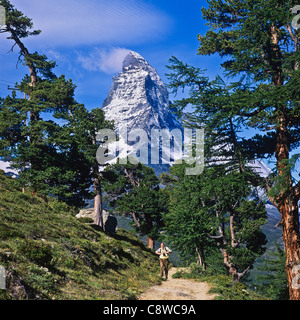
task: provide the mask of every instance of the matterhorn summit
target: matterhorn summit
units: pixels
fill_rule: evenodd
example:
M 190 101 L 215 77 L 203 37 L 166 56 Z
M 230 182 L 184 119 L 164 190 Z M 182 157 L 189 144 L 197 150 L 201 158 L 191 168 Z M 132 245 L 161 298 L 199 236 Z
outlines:
M 105 113 L 106 120 L 114 121 L 116 132 L 119 133 L 125 126 L 129 132 L 134 129 L 144 129 L 150 137 L 151 129 L 167 129 L 172 130 L 176 128 L 181 129 L 181 125 L 169 108 L 169 94 L 163 82 L 157 72 L 142 56 L 135 52 L 131 51 L 125 58 L 123 64 L 123 71 L 117 76 L 113 78 L 113 82 L 107 98 L 104 102 L 102 107 Z

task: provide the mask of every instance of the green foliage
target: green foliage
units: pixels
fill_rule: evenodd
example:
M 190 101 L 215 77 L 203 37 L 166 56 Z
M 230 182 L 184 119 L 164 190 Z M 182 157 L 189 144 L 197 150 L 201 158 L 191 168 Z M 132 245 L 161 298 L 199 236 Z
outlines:
M 210 291 L 210 293 L 214 293 L 218 295 L 217 299 L 220 300 L 268 300 L 265 296 L 258 294 L 250 289 L 243 283 L 234 281 L 231 277 L 224 275 L 218 275 L 214 276 L 209 276 L 206 280 L 214 286 Z
M 168 185 L 164 193 L 169 193 L 169 198 L 168 211 L 163 215 L 165 227 L 164 228 L 168 241 L 180 254 L 185 260 L 192 258 L 197 260 L 196 247 L 200 252 L 205 263 L 205 257 L 210 251 L 213 244 L 207 235 L 211 230 L 212 220 L 211 222 L 211 217 L 203 206 L 202 199 L 200 195 L 201 189 L 204 185 L 203 176 L 185 176 L 185 165 L 174 165 L 170 170 L 171 184 Z
M 276 250 L 271 253 L 270 257 L 263 259 L 263 263 L 261 265 L 258 269 L 260 271 L 255 280 L 257 291 L 270 298 L 273 300 L 288 300 L 289 298 L 287 277 L 285 271 L 285 262 L 286 258 L 284 250 L 278 245 L 276 245 Z
M 242 71 L 243 72 L 252 73 L 255 81 L 269 80 L 278 69 L 276 70 L 272 60 L 280 59 L 285 60 L 289 57 L 294 44 L 291 35 L 286 27 L 291 24 L 293 17 L 291 10 L 298 2 L 293 0 L 281 1 L 276 0 L 268 1 L 261 0 L 251 1 L 229 1 L 225 0 L 219 1 L 213 0 L 209 0 L 207 8 L 202 8 L 203 18 L 208 22 L 210 29 L 204 36 L 199 35 L 200 46 L 198 52 L 205 55 L 217 53 L 224 57 L 229 57 L 223 64 L 226 70 L 232 74 L 237 74 Z M 278 40 L 280 44 L 287 44 L 279 47 L 282 53 L 280 57 L 276 57 L 275 52 L 272 51 L 272 27 L 275 27 L 278 32 L 279 39 Z M 297 30 L 292 30 L 293 34 L 297 34 Z
M 82 206 L 90 195 L 89 189 L 92 182 L 91 170 L 98 146 L 90 147 L 88 151 L 84 150 L 89 146 L 92 146 L 92 139 L 87 140 L 83 135 L 78 126 L 75 128 L 73 121 L 70 125 L 69 117 L 65 114 L 64 117 L 65 125 L 59 125 L 53 121 L 40 119 L 34 122 L 28 122 L 27 115 L 30 111 L 31 104 L 27 100 L 8 97 L 0 102 L 0 117 L 1 121 L 0 134 L 0 155 L 8 158 L 16 169 L 20 170 L 20 180 L 27 189 L 35 191 L 44 196 L 51 194 L 73 205 Z M 50 113 L 49 109 L 43 109 L 39 103 L 39 111 Z M 34 142 L 33 133 L 37 133 L 38 142 Z M 57 113 L 58 109 L 62 112 L 60 107 L 58 106 L 53 115 Z M 94 152 L 93 162 L 91 159 L 91 152 Z M 67 107 L 78 109 L 77 105 Z M 99 121 L 95 121 L 91 124 L 98 125 Z M 82 107 L 81 109 L 87 114 L 88 112 Z M 60 83 L 59 87 L 63 88 L 63 83 Z M 50 93 L 46 95 L 50 98 Z M 65 113 L 69 113 L 66 109 Z M 51 109 L 54 108 L 52 104 Z M 82 134 L 81 138 L 78 137 Z
M 103 111 L 99 109 L 88 111 L 84 106 L 77 103 L 74 98 L 75 85 L 71 80 L 67 80 L 64 75 L 57 77 L 53 70 L 57 64 L 53 61 L 49 61 L 47 56 L 29 52 L 21 39 L 40 34 L 40 30 L 33 30 L 32 20 L 19 11 L 8 0 L 1 0 L 0 4 L 6 9 L 7 16 L 6 25 L 1 27 L 0 32 L 9 34 L 8 38 L 15 42 L 13 47 L 17 45 L 20 50 L 19 60 L 28 67 L 29 74 L 25 75 L 21 82 L 16 84 L 16 90 L 24 94 L 24 98 L 17 98 L 15 91 L 10 98 L 0 99 L 0 157 L 6 157 L 20 173 L 20 180 L 25 188 L 36 192 L 43 196 L 52 195 L 70 204 L 81 207 L 85 204 L 86 200 L 92 197 L 90 189 L 94 179 L 98 177 L 98 166 L 96 160 L 96 154 L 99 144 L 96 140 L 97 130 L 104 128 L 111 128 L 112 124 L 105 121 Z
M 227 173 L 221 168 L 215 168 L 205 169 L 203 174 L 199 176 L 184 176 L 184 165 L 174 165 L 170 170 L 171 176 L 169 185 L 166 190 L 169 194 L 169 210 L 164 216 L 165 230 L 168 240 L 181 254 L 186 259 L 192 257 L 204 267 L 210 255 L 215 256 L 219 249 L 229 257 L 229 261 L 224 266 L 229 269 L 229 264 L 239 272 L 252 267 L 256 258 L 263 254 L 265 250 L 266 238 L 260 229 L 262 225 L 266 223 L 266 210 L 263 202 L 256 198 L 249 199 L 252 193 L 251 187 L 247 182 L 247 174 L 235 172 Z M 218 264 L 214 266 L 220 270 Z
M 211 208 L 211 212 L 218 213 L 218 222 L 212 227 L 213 235 L 219 242 L 219 246 L 230 255 L 227 265 L 242 270 L 247 265 L 251 267 L 255 259 L 264 252 L 265 237 L 259 229 L 265 219 L 264 206 L 255 198 L 250 202 L 249 186 L 260 186 L 266 188 L 270 200 L 286 216 L 293 216 L 292 221 L 298 221 L 298 210 L 286 209 L 281 204 L 293 200 L 293 208 L 297 207 L 299 196 L 299 181 L 291 179 L 297 169 L 295 164 L 299 159 L 298 153 L 291 157 L 292 152 L 299 147 L 299 119 L 300 115 L 299 100 L 300 85 L 299 78 L 299 30 L 295 30 L 291 24 L 293 16 L 290 9 L 296 5 L 296 1 L 261 0 L 251 1 L 208 0 L 208 6 L 201 9 L 209 29 L 204 35 L 199 35 L 199 55 L 220 54 L 226 82 L 219 75 L 211 81 L 202 70 L 188 65 L 174 57 L 170 58 L 170 87 L 175 94 L 181 89 L 189 89 L 189 97 L 173 102 L 180 115 L 188 104 L 192 109 L 185 126 L 205 128 L 205 143 L 206 167 L 219 168 L 218 178 L 205 181 L 210 189 L 207 193 L 211 199 L 205 206 Z M 276 168 L 267 178 L 259 177 L 248 164 L 255 159 L 269 158 L 276 156 Z M 286 243 L 286 247 L 296 248 L 290 259 L 297 263 L 297 240 L 294 236 L 295 243 Z M 298 234 L 298 222 L 289 227 L 287 232 Z M 247 139 L 239 133 L 250 129 L 253 136 Z M 233 226 L 230 230 L 230 218 L 234 220 Z M 235 240 L 231 235 L 233 230 L 235 234 Z M 237 207 L 233 204 L 237 201 Z
M 26 16 L 21 12 L 14 7 L 8 0 L 1 0 L 0 3 L 6 10 L 6 24 L 10 26 L 14 29 L 17 36 L 21 38 L 25 38 L 29 36 L 34 36 L 40 34 L 41 30 L 36 30 L 30 31 L 33 27 L 32 19 L 31 19 Z M 0 32 L 4 32 L 6 30 L 2 31 Z
M 123 165 L 117 164 L 108 166 L 103 174 L 105 179 L 103 186 L 104 190 L 107 194 L 106 198 L 110 201 L 109 205 L 114 208 L 120 214 L 132 216 L 134 219 L 134 226 L 136 230 L 142 234 L 147 235 L 154 240 L 158 238 L 160 230 L 162 226 L 162 213 L 165 209 L 164 197 L 159 187 L 159 179 L 157 178 L 153 169 L 140 163 L 136 165 L 130 164 Z
M 224 104 L 223 111 L 233 115 L 236 123 L 242 124 L 242 128 L 255 128 L 259 133 L 248 139 L 241 141 L 243 152 L 247 157 L 269 157 L 275 155 L 277 160 L 276 177 L 270 184 L 273 189 L 269 195 L 276 201 L 278 193 L 291 193 L 291 174 L 295 168 L 292 164 L 295 159 L 299 159 L 299 154 L 294 155 L 294 159 L 290 159 L 289 152 L 299 147 L 299 94 L 300 90 L 299 73 L 299 30 L 295 30 L 291 24 L 293 16 L 291 9 L 298 4 L 297 1 L 290 0 L 282 1 L 275 0 L 269 1 L 260 0 L 252 1 L 208 1 L 208 7 L 202 9 L 204 19 L 209 23 L 209 31 L 204 35 L 199 35 L 200 46 L 198 52 L 205 55 L 217 53 L 224 58 L 222 66 L 227 74 L 242 77 L 239 81 L 234 83 L 229 87 L 228 96 L 229 104 Z M 203 107 L 198 108 L 200 115 Z
M 207 7 L 202 7 L 203 17 L 207 21 L 209 28 L 205 35 L 199 35 L 200 46 L 198 52 L 202 55 L 208 55 L 218 53 L 223 59 L 223 67 L 226 75 L 235 76 L 238 80 L 227 83 L 218 76 L 211 82 L 202 69 L 187 65 L 172 56 L 169 68 L 172 72 L 168 76 L 170 80 L 170 87 L 175 94 L 181 88 L 190 90 L 189 97 L 173 102 L 180 114 L 188 104 L 194 108 L 187 125 L 197 124 L 206 129 L 206 154 L 212 163 L 218 157 L 223 156 L 241 167 L 245 162 L 257 158 L 263 158 L 276 155 L 277 161 L 277 174 L 283 178 L 274 180 L 270 185 L 278 188 L 271 194 L 278 194 L 278 189 L 283 192 L 291 187 L 290 173 L 296 168 L 292 166 L 287 152 L 279 155 L 279 150 L 291 151 L 299 147 L 299 94 L 300 90 L 299 75 L 299 30 L 294 30 L 291 25 L 293 16 L 290 9 L 298 3 L 294 1 L 262 0 L 250 1 L 220 1 L 210 0 Z M 246 139 L 237 134 L 249 128 L 256 129 L 253 137 Z M 295 158 L 299 159 L 299 155 L 295 154 Z

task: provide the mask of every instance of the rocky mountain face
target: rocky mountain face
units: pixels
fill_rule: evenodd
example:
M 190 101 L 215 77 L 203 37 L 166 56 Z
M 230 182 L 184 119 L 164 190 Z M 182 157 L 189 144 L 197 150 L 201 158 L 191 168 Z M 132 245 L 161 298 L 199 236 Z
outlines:
M 135 129 L 143 129 L 150 135 L 152 129 L 167 129 L 171 130 L 177 128 L 181 129 L 183 128 L 169 108 L 169 95 L 167 90 L 156 70 L 141 56 L 137 53 L 131 51 L 124 60 L 123 65 L 123 71 L 117 76 L 113 78 L 113 83 L 107 98 L 104 102 L 102 107 L 104 111 L 107 120 L 114 120 L 117 132 L 120 132 L 126 125 L 129 132 Z
M 124 132 L 129 134 L 135 130 L 140 129 L 144 130 L 147 134 L 147 138 L 149 159 L 148 164 L 158 173 L 168 170 L 169 165 L 163 164 L 156 164 L 152 165 L 150 154 L 151 129 L 156 129 L 160 130 L 165 129 L 170 133 L 174 128 L 183 131 L 182 126 L 170 109 L 169 94 L 163 82 L 157 72 L 142 56 L 135 52 L 130 52 L 125 58 L 123 64 L 123 70 L 118 76 L 114 77 L 112 85 L 107 97 L 102 106 L 107 120 L 114 121 L 116 134 L 122 134 L 119 145 L 121 155 L 123 151 L 122 148 L 127 148 L 129 154 L 137 151 L 130 146 L 130 142 L 126 138 L 122 139 Z

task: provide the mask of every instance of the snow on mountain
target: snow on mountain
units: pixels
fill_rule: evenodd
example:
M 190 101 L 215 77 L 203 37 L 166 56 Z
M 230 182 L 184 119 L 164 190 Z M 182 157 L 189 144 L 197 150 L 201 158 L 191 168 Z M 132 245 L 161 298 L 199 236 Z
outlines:
M 126 154 L 126 147 L 123 142 L 128 140 L 126 135 L 140 129 L 146 131 L 146 137 L 145 142 L 148 146 L 148 153 L 150 162 L 150 150 L 151 132 L 154 128 L 159 130 L 166 129 L 169 133 L 174 129 L 178 129 L 182 132 L 183 128 L 169 108 L 169 93 L 157 72 L 142 56 L 135 52 L 131 51 L 125 58 L 123 64 L 123 70 L 118 76 L 114 77 L 112 85 L 107 97 L 102 106 L 107 120 L 114 121 L 116 133 L 121 135 L 122 146 L 118 148 L 122 155 Z M 159 164 L 156 165 L 150 165 L 158 172 L 166 171 L 169 165 Z M 132 154 L 137 151 L 132 149 L 129 142 L 128 152 Z M 171 132 L 168 137 L 171 138 Z
M 169 108 L 169 94 L 164 84 L 156 71 L 142 56 L 135 52 L 130 52 L 125 58 L 123 65 L 123 71 L 117 76 L 113 78 L 113 83 L 107 98 L 104 102 L 102 107 L 104 111 L 107 120 L 114 120 L 117 133 L 121 132 L 123 128 L 127 127 L 129 132 L 135 129 L 143 129 L 150 135 L 152 129 L 173 129 L 177 128 L 182 129 L 181 125 Z
M 261 161 L 259 160 L 255 160 L 247 163 L 247 166 L 252 169 L 252 171 L 256 173 L 260 176 L 264 178 L 268 177 L 272 171 L 268 166 Z

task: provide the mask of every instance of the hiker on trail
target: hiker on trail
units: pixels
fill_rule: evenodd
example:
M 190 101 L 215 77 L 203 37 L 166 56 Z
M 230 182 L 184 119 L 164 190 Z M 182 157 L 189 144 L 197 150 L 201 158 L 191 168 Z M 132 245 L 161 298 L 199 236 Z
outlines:
M 161 243 L 161 247 L 158 249 L 157 249 L 155 253 L 158 255 L 159 255 L 160 265 L 160 276 L 163 277 L 164 272 L 165 274 L 166 279 L 168 279 L 168 262 L 169 256 L 168 254 L 173 252 L 169 248 L 164 246 L 164 243 Z

